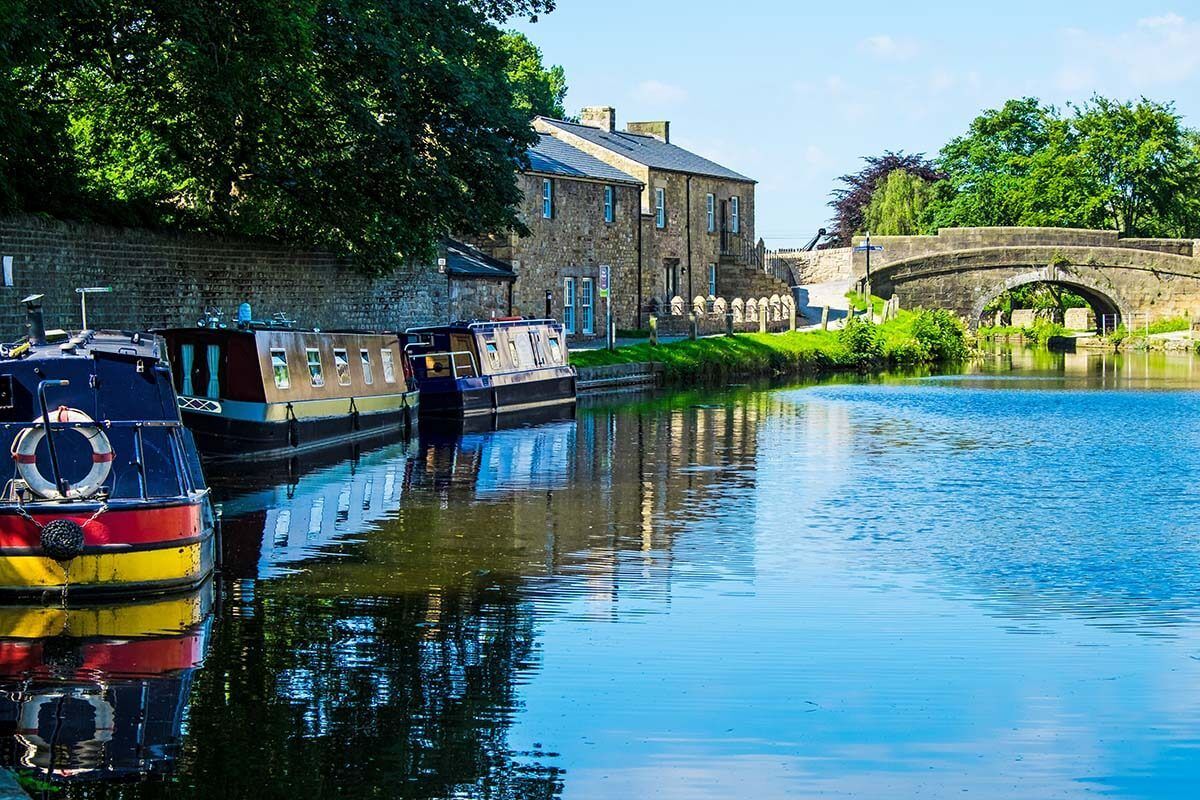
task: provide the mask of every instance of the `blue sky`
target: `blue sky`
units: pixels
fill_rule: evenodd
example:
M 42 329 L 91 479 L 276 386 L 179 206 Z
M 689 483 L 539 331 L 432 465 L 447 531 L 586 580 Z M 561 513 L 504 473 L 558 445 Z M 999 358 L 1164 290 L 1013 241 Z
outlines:
M 858 169 L 860 157 L 890 149 L 933 154 L 949 138 L 962 132 L 977 113 L 1014 97 L 1032 95 L 1057 104 L 1084 100 L 1094 93 L 1125 99 L 1143 96 L 1173 103 L 1191 126 L 1200 127 L 1200 1 L 1164 4 L 1009 0 L 980 7 L 970 3 L 825 2 L 819 5 L 773 0 L 714 2 L 707 0 L 558 0 L 559 8 L 534 24 L 515 24 L 541 47 L 547 61 L 565 67 L 570 88 L 566 106 L 573 114 L 586 105 L 615 105 L 620 126 L 630 120 L 670 119 L 673 141 L 758 179 L 758 232 L 772 246 L 799 246 L 829 219 L 826 203 L 837 176 Z

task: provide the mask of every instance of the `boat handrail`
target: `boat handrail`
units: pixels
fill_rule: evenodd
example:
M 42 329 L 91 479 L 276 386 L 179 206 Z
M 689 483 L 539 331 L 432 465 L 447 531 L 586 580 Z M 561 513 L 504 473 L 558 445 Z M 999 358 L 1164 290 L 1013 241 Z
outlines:
M 556 326 L 561 325 L 560 321 L 550 318 L 519 318 L 516 319 L 476 320 L 443 325 L 423 326 L 406 329 L 405 334 L 415 334 L 442 331 L 465 328 L 469 330 L 484 327 L 493 327 L 546 324 Z
M 409 355 L 410 362 L 415 363 L 420 359 L 447 357 L 453 377 L 456 381 L 459 377 L 459 356 L 466 356 L 469 360 L 470 374 L 465 374 L 460 377 L 477 377 L 480 375 L 474 354 L 470 351 L 442 351 L 440 352 L 428 352 Z M 427 368 L 424 372 L 428 374 Z
M 122 427 L 148 427 L 183 428 L 183 423 L 178 420 L 116 420 L 100 419 L 89 422 L 77 422 L 50 420 L 50 426 L 54 429 L 101 427 L 105 428 Z M 9 430 L 15 428 L 40 427 L 45 424 L 40 418 L 27 421 L 7 422 L 0 422 L 0 430 Z

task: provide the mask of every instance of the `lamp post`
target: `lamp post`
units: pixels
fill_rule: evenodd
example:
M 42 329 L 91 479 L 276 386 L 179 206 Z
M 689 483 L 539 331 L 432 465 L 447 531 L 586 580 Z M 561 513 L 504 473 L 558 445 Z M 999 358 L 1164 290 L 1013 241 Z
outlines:
M 88 294 L 94 294 L 111 293 L 114 288 L 110 286 L 104 287 L 85 287 L 77 288 L 76 291 L 80 296 L 81 300 L 81 316 L 82 326 L 81 330 L 88 330 L 86 303 L 86 298 Z
M 860 245 L 854 248 L 854 252 L 864 252 L 866 257 L 866 268 L 864 292 L 866 296 L 867 310 L 868 318 L 872 313 L 870 260 L 872 251 L 883 251 L 884 247 L 871 244 L 870 233 L 868 229 L 864 240 Z

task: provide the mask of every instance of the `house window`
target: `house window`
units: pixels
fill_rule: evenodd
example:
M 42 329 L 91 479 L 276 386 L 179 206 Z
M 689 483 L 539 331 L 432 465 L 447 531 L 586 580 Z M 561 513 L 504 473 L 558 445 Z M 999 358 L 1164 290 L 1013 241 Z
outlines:
M 614 188 L 611 186 L 604 186 L 604 221 L 610 224 L 614 222 L 615 216 L 615 211 Z
M 707 232 L 712 233 L 716 230 L 715 196 L 709 192 L 706 197 Z
M 488 341 L 485 345 L 487 354 L 490 362 L 493 368 L 500 368 L 500 362 L 497 345 L 493 342 Z
M 582 278 L 580 290 L 580 302 L 582 318 L 582 334 L 593 334 L 593 278 Z
M 351 384 L 351 380 L 348 354 L 345 349 L 334 349 L 335 370 L 338 378 L 339 385 L 347 386 Z
M 365 385 L 369 385 L 373 384 L 373 375 L 370 351 L 366 349 L 360 349 L 360 361 Z
M 314 387 L 320 387 L 324 386 L 323 369 L 319 350 L 314 348 L 307 348 L 306 353 L 307 364 L 310 373 L 311 385 Z
M 553 219 L 553 181 L 550 179 L 543 179 L 542 216 L 546 219 Z
M 740 233 L 740 204 L 739 197 L 735 196 L 730 198 L 730 229 L 731 233 L 736 234 Z
M 567 333 L 574 333 L 575 329 L 575 278 L 567 276 L 564 280 L 564 301 L 563 320 L 564 328 Z
M 666 227 L 665 190 L 660 187 L 655 189 L 655 220 L 656 228 L 661 229 Z
M 717 265 L 713 263 L 708 264 L 708 294 L 711 296 L 716 296 L 717 292 Z
M 290 388 L 290 375 L 288 367 L 286 350 L 281 349 L 270 349 L 271 364 L 276 388 L 283 390 Z
M 386 383 L 395 383 L 395 376 L 393 359 L 393 355 L 391 349 L 383 349 L 381 352 L 381 362 L 384 379 Z

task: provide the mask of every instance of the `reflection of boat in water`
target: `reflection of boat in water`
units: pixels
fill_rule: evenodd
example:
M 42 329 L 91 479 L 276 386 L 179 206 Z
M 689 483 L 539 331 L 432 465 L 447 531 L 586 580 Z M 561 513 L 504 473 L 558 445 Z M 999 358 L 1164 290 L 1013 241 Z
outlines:
M 284 481 L 235 496 L 222 503 L 225 570 L 238 577 L 271 577 L 291 572 L 299 562 L 327 552 L 331 548 L 347 541 L 398 510 L 411 454 L 410 444 L 402 443 L 367 452 L 357 457 L 313 469 Z
M 193 676 L 203 660 L 212 620 L 212 582 L 190 593 L 137 603 L 86 608 L 0 607 L 0 763 L 9 768 L 33 773 L 39 779 L 60 782 L 136 779 L 172 773 L 182 741 L 185 711 Z

